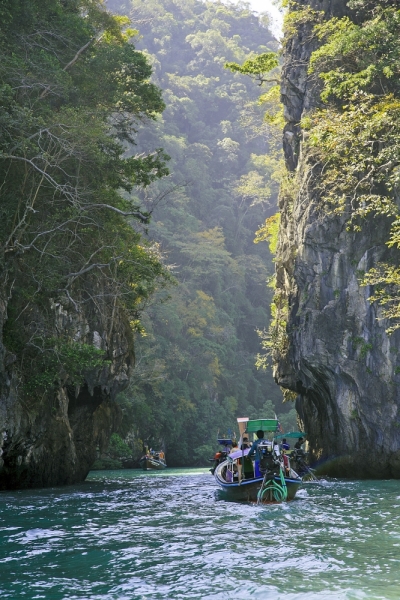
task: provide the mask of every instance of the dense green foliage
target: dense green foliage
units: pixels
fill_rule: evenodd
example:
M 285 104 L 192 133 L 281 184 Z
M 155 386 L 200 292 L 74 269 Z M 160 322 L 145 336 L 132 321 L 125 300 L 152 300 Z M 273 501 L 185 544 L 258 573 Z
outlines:
M 28 391 L 44 391 L 61 382 L 73 385 L 79 383 L 84 370 L 98 365 L 99 355 L 94 347 L 90 352 L 82 340 L 71 342 L 67 320 L 64 328 L 55 328 L 55 317 L 65 309 L 78 315 L 90 304 L 97 313 L 96 318 L 111 337 L 116 312 L 125 313 L 125 320 L 135 322 L 144 300 L 154 291 L 157 279 L 165 275 L 156 250 L 147 246 L 125 217 L 137 222 L 148 222 L 150 216 L 141 210 L 131 192 L 167 174 L 161 150 L 139 155 L 124 156 L 124 143 L 132 142 L 139 122 L 145 118 L 153 119 L 164 107 L 160 91 L 150 80 L 151 68 L 145 56 L 128 41 L 135 32 L 126 28 L 129 20 L 105 13 L 101 0 L 2 0 L 0 7 L 0 179 L 1 183 L 0 240 L 1 311 L 7 306 L 8 319 L 4 331 L 4 342 L 25 377 Z
M 331 210 L 348 215 L 350 227 L 359 230 L 367 218 L 384 215 L 392 221 L 387 246 L 400 249 L 400 217 L 398 200 L 400 189 L 400 99 L 399 70 L 400 46 L 400 12 L 393 2 L 372 3 L 365 0 L 354 0 L 348 5 L 356 11 L 356 23 L 348 18 L 331 20 L 316 26 L 314 32 L 323 45 L 311 56 L 310 75 L 318 77 L 323 83 L 321 99 L 327 106 L 304 118 L 303 126 L 308 132 L 307 152 L 316 168 L 315 173 L 324 173 L 314 180 L 314 185 L 319 187 L 321 196 Z M 367 274 L 363 284 L 379 284 L 372 299 L 383 305 L 383 315 L 396 320 L 390 330 L 399 327 L 400 307 L 399 299 L 400 277 L 397 252 L 392 253 L 394 264 L 382 264 Z
M 278 67 L 279 63 L 277 54 L 274 52 L 269 52 L 267 53 L 263 53 L 253 58 L 246 59 L 242 65 L 232 62 L 226 63 L 225 67 L 230 69 L 231 71 L 246 75 L 252 78 L 260 85 L 272 81 L 269 75 L 271 71 Z
M 258 353 L 256 363 L 257 368 L 266 369 L 273 365 L 278 355 L 286 350 L 288 337 L 286 331 L 288 304 L 282 299 L 282 295 L 277 290 L 271 301 L 271 321 L 269 327 L 258 330 L 261 343 L 262 352 Z M 254 58 L 246 59 L 242 65 L 230 62 L 224 66 L 234 72 L 249 76 L 261 86 L 266 83 L 280 84 L 280 73 L 278 55 L 273 52 L 260 54 Z M 268 123 L 274 126 L 280 131 L 283 125 L 283 106 L 279 104 L 280 90 L 280 85 L 274 85 L 259 97 L 259 103 L 268 107 L 263 119 Z M 271 254 L 275 255 L 277 250 L 280 221 L 280 212 L 267 218 L 256 232 L 254 243 L 268 242 Z M 269 278 L 268 286 L 276 290 L 276 275 Z M 289 399 L 287 391 L 282 389 L 285 400 Z M 281 187 L 284 180 L 280 179 Z
M 265 284 L 274 269 L 267 243 L 254 245 L 255 232 L 276 209 L 280 156 L 275 155 L 280 142 L 263 121 L 263 107 L 258 104 L 259 89 L 251 79 L 225 69 L 224 64 L 255 60 L 258 54 L 267 55 L 269 68 L 276 65 L 276 44 L 267 30 L 245 3 L 233 5 L 195 0 L 133 0 L 129 3 L 112 0 L 110 7 L 129 14 L 143 37 L 138 47 L 149 53 L 155 74 L 154 82 L 163 89 L 166 110 L 154 126 L 139 132 L 139 147 L 145 149 L 161 145 L 171 157 L 171 178 L 149 189 L 147 196 L 148 210 L 154 209 L 150 235 L 166 253 L 178 283 L 165 303 L 148 307 L 145 334 L 137 344 L 137 368 L 129 391 L 120 399 L 137 435 L 152 446 L 165 442 L 168 465 L 199 464 L 212 454 L 217 434 L 236 430 L 236 416 L 271 416 L 275 410 L 287 426 L 295 426 L 294 410 L 287 416 L 290 406 L 281 406 L 282 397 L 269 371 L 256 371 L 255 362 L 259 346 L 258 329 L 262 329 L 270 319 L 269 306 L 272 294 Z M 253 67 L 263 70 L 266 64 Z

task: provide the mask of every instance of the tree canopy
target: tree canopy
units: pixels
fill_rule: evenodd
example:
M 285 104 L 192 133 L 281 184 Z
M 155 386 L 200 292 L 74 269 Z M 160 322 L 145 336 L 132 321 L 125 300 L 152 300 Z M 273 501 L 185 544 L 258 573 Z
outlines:
M 237 431 L 236 416 L 271 416 L 275 410 L 290 427 L 295 425 L 294 413 L 281 404 L 282 397 L 269 371 L 258 371 L 255 366 L 259 343 L 257 332 L 268 322 L 271 293 L 265 282 L 273 272 L 272 257 L 266 244 L 254 244 L 255 232 L 276 210 L 280 161 L 276 136 L 267 122 L 263 124 L 263 108 L 259 103 L 259 89 L 251 79 L 226 69 L 224 64 L 258 60 L 259 54 L 273 57 L 273 67 L 276 62 L 276 43 L 267 29 L 244 1 L 236 5 L 217 2 L 154 0 L 123 2 L 112 0 L 111 8 L 130 15 L 143 37 L 138 46 L 147 54 L 154 70 L 154 82 L 162 88 L 166 109 L 153 126 L 139 131 L 138 147 L 144 150 L 161 145 L 171 158 L 169 178 L 152 185 L 142 197 L 149 210 L 155 209 L 148 235 L 160 245 L 173 269 L 177 284 L 161 304 L 152 304 L 147 310 L 144 336 L 137 342 L 138 366 L 129 391 L 120 398 L 138 437 L 153 446 L 165 440 L 168 465 L 201 464 L 212 455 L 217 434 Z
M 164 108 L 160 90 L 150 81 L 151 67 L 143 53 L 136 50 L 131 41 L 136 32 L 129 28 L 129 18 L 108 14 L 101 0 L 3 0 L 0 9 L 0 94 L 2 109 L 0 115 L 0 271 L 3 284 L 2 301 L 9 315 L 4 330 L 4 344 L 14 355 L 30 395 L 37 387 L 41 393 L 61 379 L 73 386 L 77 381 L 61 366 L 75 355 L 76 372 L 97 364 L 99 357 L 95 350 L 83 360 L 84 340 L 72 342 L 66 329 L 55 334 L 54 323 L 55 305 L 77 313 L 90 302 L 98 309 L 105 329 L 111 336 L 116 308 L 134 323 L 144 302 L 155 289 L 157 281 L 168 276 L 161 264 L 156 248 L 151 248 L 131 223 L 149 222 L 149 214 L 141 208 L 132 192 L 168 174 L 163 151 L 154 147 L 149 153 L 125 155 L 126 144 L 133 142 L 139 123 L 154 119 Z M 44 377 L 37 377 L 38 368 Z
M 322 81 L 321 99 L 324 105 L 304 118 L 302 124 L 307 133 L 307 150 L 323 173 L 316 183 L 329 209 L 348 216 L 350 229 L 361 230 L 366 219 L 375 216 L 386 216 L 391 223 L 387 245 L 395 249 L 400 248 L 399 179 L 400 156 L 399 99 L 400 90 L 398 76 L 400 13 L 394 2 L 372 3 L 366 0 L 354 0 L 348 4 L 355 12 L 355 18 L 332 19 L 315 27 L 314 32 L 321 42 L 321 47 L 312 54 L 310 64 L 310 75 Z M 398 328 L 400 313 L 399 295 L 400 275 L 397 252 L 392 252 L 392 262 L 379 265 L 367 273 L 362 284 L 378 286 L 371 299 L 383 306 L 383 316 L 394 320 L 388 331 Z

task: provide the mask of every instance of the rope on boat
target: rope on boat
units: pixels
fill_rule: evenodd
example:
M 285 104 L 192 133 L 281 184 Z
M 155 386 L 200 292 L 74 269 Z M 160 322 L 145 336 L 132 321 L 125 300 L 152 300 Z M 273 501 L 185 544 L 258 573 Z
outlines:
M 257 504 L 261 504 L 264 500 L 265 494 L 271 492 L 270 496 L 274 498 L 278 502 L 283 502 L 287 500 L 287 487 L 282 468 L 280 468 L 280 478 L 281 482 L 280 484 L 274 479 L 268 480 L 267 484 L 266 482 L 267 472 L 264 476 L 263 482 L 257 495 Z
M 312 469 L 307 466 L 306 467 L 306 473 L 311 476 L 310 477 L 312 481 L 318 481 L 319 483 L 319 478 L 315 476 Z

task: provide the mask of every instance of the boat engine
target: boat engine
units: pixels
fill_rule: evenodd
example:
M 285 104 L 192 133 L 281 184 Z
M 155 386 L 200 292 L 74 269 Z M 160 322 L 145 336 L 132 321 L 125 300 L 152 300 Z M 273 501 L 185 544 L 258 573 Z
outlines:
M 301 449 L 294 449 L 291 455 L 291 461 L 294 466 L 295 470 L 300 477 L 307 477 L 313 480 L 319 480 L 314 474 L 314 469 L 311 469 L 308 463 L 308 458 L 307 454 Z
M 209 470 L 213 476 L 214 475 L 215 470 L 218 465 L 226 460 L 228 453 L 227 451 L 217 451 L 212 459 L 208 459 L 209 461 L 214 463 L 211 469 L 209 469 Z
M 258 451 L 260 455 L 260 469 L 261 473 L 266 474 L 267 478 L 272 478 L 280 473 L 280 469 L 281 465 L 280 457 L 276 453 L 274 447 L 273 442 L 266 440 L 258 444 Z

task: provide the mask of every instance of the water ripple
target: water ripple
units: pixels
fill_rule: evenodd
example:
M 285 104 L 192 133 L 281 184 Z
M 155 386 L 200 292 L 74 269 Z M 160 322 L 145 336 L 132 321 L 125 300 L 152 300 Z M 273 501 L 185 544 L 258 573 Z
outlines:
M 326 481 L 319 485 L 309 485 L 300 490 L 296 500 L 287 504 L 260 507 L 253 504 L 229 503 L 221 500 L 209 473 L 201 470 L 169 470 L 148 475 L 138 471 L 93 472 L 83 485 L 58 489 L 27 491 L 0 494 L 0 591 L 2 599 L 101 600 L 398 600 L 400 561 L 400 481 L 367 482 Z

